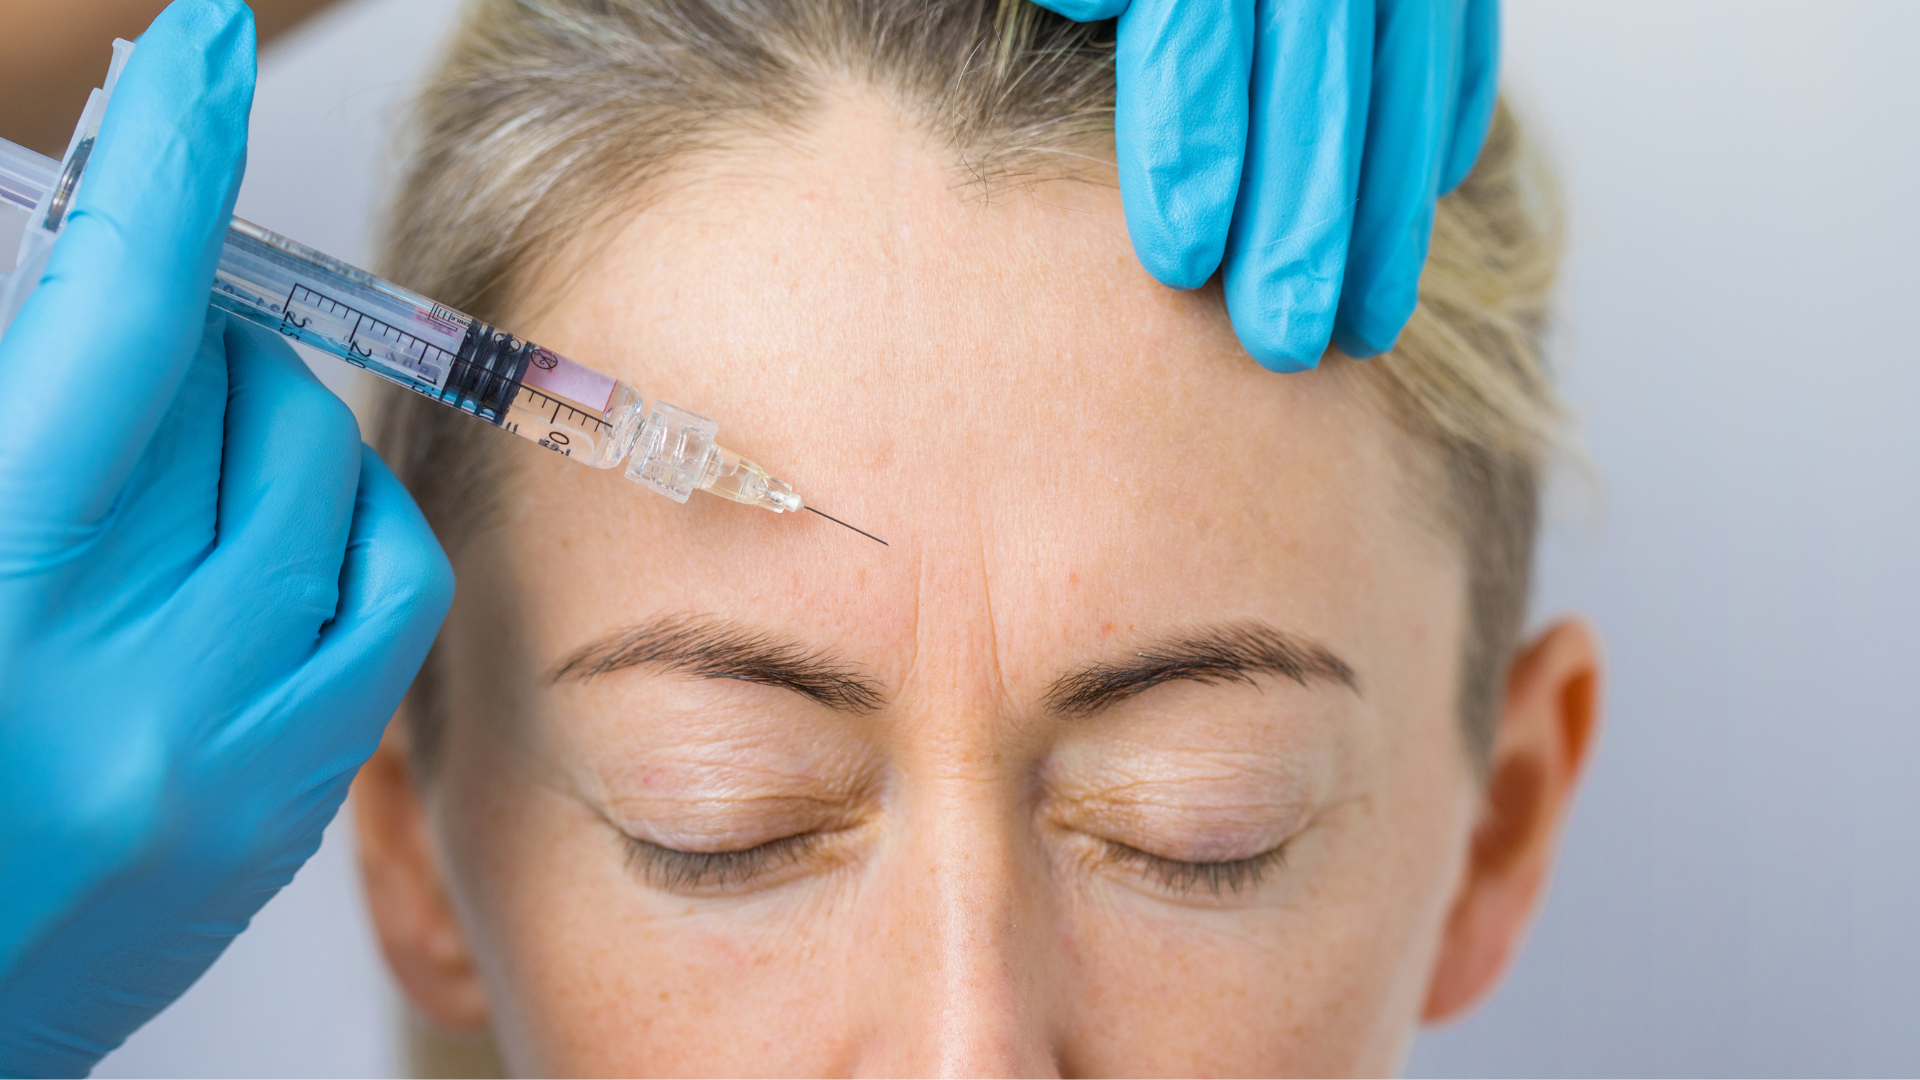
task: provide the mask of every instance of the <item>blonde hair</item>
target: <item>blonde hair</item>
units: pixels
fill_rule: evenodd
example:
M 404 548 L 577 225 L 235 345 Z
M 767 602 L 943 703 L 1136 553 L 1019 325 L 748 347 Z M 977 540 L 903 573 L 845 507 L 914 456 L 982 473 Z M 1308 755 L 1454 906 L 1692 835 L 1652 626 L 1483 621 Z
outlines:
M 825 95 L 852 82 L 885 96 L 947 149 L 961 167 L 986 186 L 1072 170 L 1100 157 L 1110 167 L 1114 84 L 1112 24 L 1076 24 L 1020 0 L 476 0 L 416 110 L 418 149 L 394 209 L 382 269 L 398 281 L 488 321 L 499 321 L 523 281 L 551 266 L 691 155 L 724 147 L 730 136 L 795 128 Z M 1392 353 L 1351 367 L 1355 377 L 1421 449 L 1413 472 L 1467 561 L 1469 620 L 1459 703 L 1467 748 L 1481 762 L 1490 744 L 1505 674 L 1526 614 L 1541 475 L 1560 417 L 1540 351 L 1558 261 L 1558 217 L 1550 186 L 1503 102 L 1473 174 L 1439 204 L 1418 309 Z M 494 518 L 506 466 L 499 432 L 409 395 L 395 395 L 377 442 L 450 550 Z M 428 769 L 440 729 L 437 658 L 429 658 L 408 708 L 416 763 Z M 469 466 L 454 472 L 433 465 L 451 459 Z

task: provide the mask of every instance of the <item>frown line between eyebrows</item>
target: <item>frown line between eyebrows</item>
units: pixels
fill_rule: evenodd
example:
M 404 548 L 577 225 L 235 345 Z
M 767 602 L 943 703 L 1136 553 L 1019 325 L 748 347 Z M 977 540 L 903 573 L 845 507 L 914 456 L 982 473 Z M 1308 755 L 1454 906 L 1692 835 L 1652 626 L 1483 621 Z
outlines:
M 868 713 L 878 710 L 884 699 L 880 686 L 832 656 L 814 652 L 800 644 L 714 617 L 679 615 L 659 618 L 618 630 L 578 650 L 551 673 L 550 682 L 585 681 L 629 668 L 646 667 L 699 679 L 732 680 L 785 689 L 843 712 Z
M 1248 622 L 1225 625 L 1153 644 L 1122 663 L 1098 663 L 1055 679 L 1044 700 L 1055 713 L 1076 717 L 1090 716 L 1165 683 L 1182 681 L 1206 684 L 1236 683 L 1255 687 L 1254 675 L 1266 674 L 1309 686 L 1318 682 L 1333 683 L 1360 694 L 1359 678 L 1351 666 L 1318 642 L 1282 632 L 1262 623 Z

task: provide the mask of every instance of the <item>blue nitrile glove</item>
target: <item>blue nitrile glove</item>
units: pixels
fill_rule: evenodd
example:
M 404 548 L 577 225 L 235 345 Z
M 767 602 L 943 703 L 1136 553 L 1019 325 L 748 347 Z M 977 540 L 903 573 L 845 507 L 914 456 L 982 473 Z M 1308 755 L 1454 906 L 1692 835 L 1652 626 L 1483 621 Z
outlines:
M 1329 342 L 1354 358 L 1390 350 L 1415 307 L 1437 198 L 1463 180 L 1477 158 L 1492 116 L 1497 86 L 1498 4 L 1488 0 L 1035 0 L 1059 14 L 1081 21 L 1118 17 L 1116 134 L 1120 185 L 1130 235 L 1144 267 L 1169 287 L 1196 288 L 1222 268 L 1228 309 L 1242 345 L 1266 368 L 1288 371 L 1314 368 Z
M 428 527 L 396 479 L 360 441 L 354 419 L 278 337 L 209 311 L 209 289 L 242 171 L 255 64 L 252 15 L 239 0 L 179 0 L 153 24 L 120 80 L 76 205 L 41 285 L 0 344 L 0 755 L 0 1075 L 79 1074 L 184 991 L 310 856 L 417 669 L 452 598 L 452 572 Z

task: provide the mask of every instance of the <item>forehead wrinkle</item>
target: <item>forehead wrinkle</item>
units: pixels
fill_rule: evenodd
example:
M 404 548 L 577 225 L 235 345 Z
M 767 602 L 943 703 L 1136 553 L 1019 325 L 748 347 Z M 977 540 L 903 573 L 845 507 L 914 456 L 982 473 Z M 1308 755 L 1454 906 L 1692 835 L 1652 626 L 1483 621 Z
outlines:
M 1012 715 L 1012 696 L 1006 684 L 1005 669 L 1000 652 L 1000 630 L 994 613 L 992 576 L 989 567 L 984 529 L 976 529 L 976 554 L 979 568 L 981 593 L 984 610 L 987 639 L 984 655 L 991 667 L 986 676 L 986 685 L 992 687 L 1002 716 Z
M 938 470 L 951 478 L 934 500 L 915 500 L 932 519 L 930 543 L 915 543 L 913 526 L 889 527 L 882 533 L 910 551 L 914 601 L 898 605 L 915 630 L 891 640 L 905 645 L 902 666 L 877 665 L 891 687 L 904 685 L 904 672 L 952 677 L 953 665 L 936 658 L 953 647 L 953 614 L 972 622 L 979 638 L 965 647 L 975 655 L 964 677 L 992 679 L 996 699 L 1012 686 L 1027 707 L 1048 673 L 1033 670 L 1078 620 L 1073 605 L 1051 605 L 1037 634 L 1028 609 L 1075 566 L 1100 588 L 1117 621 L 1141 616 L 1137 603 L 1154 592 L 1125 580 L 1169 530 L 1090 530 L 1141 499 L 1184 494 L 1199 503 L 1200 524 L 1188 526 L 1207 546 L 1192 560 L 1239 555 L 1238 535 L 1257 531 L 1276 512 L 1264 493 L 1255 506 L 1242 506 L 1219 495 L 1242 488 L 1214 483 L 1154 485 L 1191 464 L 1183 448 L 1209 439 L 1116 438 L 1140 428 L 1106 420 L 1112 414 L 1141 416 L 1143 400 L 1167 406 L 1149 415 L 1221 416 L 1257 431 L 1297 431 L 1298 424 L 1244 423 L 1254 405 L 1277 396 L 1286 407 L 1326 380 L 1282 382 L 1263 372 L 1259 392 L 1197 396 L 1203 389 L 1235 389 L 1235 371 L 1254 368 L 1243 353 L 1229 353 L 1231 330 L 1212 295 L 1200 300 L 1147 283 L 1128 250 L 1088 247 L 1078 215 L 1064 239 L 1049 227 L 1050 214 L 1029 222 L 1032 207 L 1062 215 L 1050 197 L 996 201 L 994 214 L 950 197 L 913 203 L 910 216 L 868 222 L 864 216 L 822 234 L 836 246 L 775 245 L 779 258 L 751 264 L 787 268 L 749 295 L 777 303 L 736 304 L 723 310 L 748 313 L 700 322 L 708 337 L 676 338 L 660 354 L 700 356 L 700 367 L 673 377 L 671 365 L 651 381 L 668 398 L 691 385 L 690 400 L 727 403 L 774 374 L 745 358 L 770 353 L 809 358 L 783 388 L 810 405 L 789 428 L 771 420 L 754 430 L 767 445 L 806 447 L 802 461 L 817 474 L 874 477 L 870 486 L 847 480 L 830 508 L 866 526 L 875 516 L 858 505 L 868 486 L 896 493 Z M 878 292 L 848 287 L 836 276 L 840 303 L 807 291 L 790 298 L 772 286 L 818 283 L 814 265 L 872 229 L 913 224 L 923 240 L 877 253 L 909 261 L 905 267 L 863 258 Z M 1065 441 L 1073 468 L 1020 472 L 1020 483 L 979 467 L 979 447 L 1013 443 L 1019 452 L 997 456 L 1059 461 Z M 1100 502 L 1091 516 L 1073 497 L 1071 474 L 1095 474 L 1125 497 Z M 982 600 L 956 604 L 955 572 L 971 565 L 993 571 Z M 1049 539 L 1061 539 L 1074 565 L 1019 560 Z M 844 433 L 819 421 L 855 412 L 893 418 Z M 738 300 L 736 276 L 688 276 Z M 1192 522 L 1197 507 L 1175 503 L 1162 517 Z M 1263 546 L 1250 569 L 1267 570 L 1280 559 Z M 1080 304 L 1060 304 L 1060 294 L 1091 288 Z M 660 242 L 642 250 L 687 251 L 701 249 Z M 962 247 L 950 238 L 964 233 L 987 248 Z M 1060 362 L 1034 362 L 1035 354 L 1069 352 Z M 975 537 L 964 535 L 969 519 L 986 516 Z M 763 185 L 790 202 L 797 194 L 780 185 Z M 772 330 L 746 316 L 772 312 Z M 908 208 L 899 199 L 882 204 L 898 215 Z M 1065 515 L 1039 506 L 1057 497 Z M 1294 477 L 1291 494 L 1313 485 Z M 687 319 L 708 313 L 700 306 L 682 313 Z M 1094 353 L 1125 362 L 1091 363 Z
M 1010 716 L 1014 696 L 1007 686 L 1007 672 L 1019 670 L 1001 652 L 1020 629 L 1000 626 L 1005 597 L 995 598 L 992 538 L 979 491 L 962 491 L 938 505 L 942 527 L 914 544 L 917 573 L 895 700 L 930 718 L 922 731 L 940 736 L 959 734 L 967 726 L 951 723 L 954 709 L 998 717 Z M 1022 616 L 1016 604 L 1013 619 Z

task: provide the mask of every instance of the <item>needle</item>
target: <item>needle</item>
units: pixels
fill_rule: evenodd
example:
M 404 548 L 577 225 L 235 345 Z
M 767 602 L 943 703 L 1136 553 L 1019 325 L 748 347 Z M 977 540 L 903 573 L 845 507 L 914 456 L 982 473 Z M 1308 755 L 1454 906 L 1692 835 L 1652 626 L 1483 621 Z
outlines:
M 810 505 L 805 505 L 803 508 L 870 539 L 880 543 L 884 546 L 890 546 L 887 542 L 875 536 L 823 512 Z

